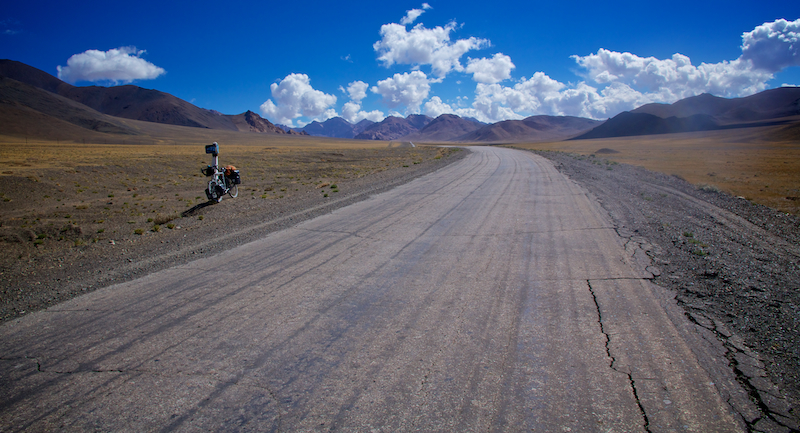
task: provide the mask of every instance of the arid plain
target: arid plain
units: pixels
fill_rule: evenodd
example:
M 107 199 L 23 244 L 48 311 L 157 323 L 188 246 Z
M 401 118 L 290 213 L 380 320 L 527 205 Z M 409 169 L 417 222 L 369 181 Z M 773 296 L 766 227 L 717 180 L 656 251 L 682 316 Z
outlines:
M 558 151 L 586 155 L 594 155 L 605 160 L 639 166 L 669 175 L 676 175 L 699 187 L 714 189 L 789 213 L 800 215 L 800 139 L 797 135 L 797 127 L 791 128 L 780 126 L 759 127 L 688 133 L 567 141 L 548 143 L 514 144 L 518 148 Z

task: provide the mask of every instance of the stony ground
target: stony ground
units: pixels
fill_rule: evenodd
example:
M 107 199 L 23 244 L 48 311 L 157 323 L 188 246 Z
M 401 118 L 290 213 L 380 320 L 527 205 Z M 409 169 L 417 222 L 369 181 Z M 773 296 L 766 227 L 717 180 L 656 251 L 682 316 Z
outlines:
M 553 161 L 559 170 L 588 189 L 610 214 L 621 236 L 633 239 L 646 246 L 653 263 L 654 283 L 673 291 L 690 320 L 712 333 L 724 344 L 726 357 L 758 409 L 745 416 L 753 431 L 798 431 L 800 392 L 800 218 L 706 188 L 699 189 L 679 178 L 605 160 L 600 157 L 571 155 L 558 152 L 538 152 Z

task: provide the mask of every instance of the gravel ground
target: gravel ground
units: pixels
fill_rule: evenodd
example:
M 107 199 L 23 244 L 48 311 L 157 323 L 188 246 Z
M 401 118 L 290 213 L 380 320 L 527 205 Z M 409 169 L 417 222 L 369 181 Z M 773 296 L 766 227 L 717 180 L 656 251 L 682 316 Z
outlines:
M 537 152 L 553 161 L 558 169 L 592 193 L 610 214 L 620 235 L 644 246 L 653 265 L 654 283 L 671 291 L 689 319 L 723 343 L 725 356 L 753 405 L 748 408 L 737 408 L 753 431 L 798 431 L 800 389 L 800 218 L 715 191 L 712 187 L 698 188 L 677 177 L 649 171 L 638 167 L 614 163 L 595 156 L 579 156 L 556 152 Z

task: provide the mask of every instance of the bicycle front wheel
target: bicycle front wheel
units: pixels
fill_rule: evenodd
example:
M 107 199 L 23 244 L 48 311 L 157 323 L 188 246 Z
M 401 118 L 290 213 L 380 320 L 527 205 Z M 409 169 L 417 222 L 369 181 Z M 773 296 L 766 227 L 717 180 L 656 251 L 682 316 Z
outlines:
M 228 194 L 233 198 L 236 198 L 238 195 L 238 185 L 235 184 L 231 186 L 232 187 L 228 190 Z

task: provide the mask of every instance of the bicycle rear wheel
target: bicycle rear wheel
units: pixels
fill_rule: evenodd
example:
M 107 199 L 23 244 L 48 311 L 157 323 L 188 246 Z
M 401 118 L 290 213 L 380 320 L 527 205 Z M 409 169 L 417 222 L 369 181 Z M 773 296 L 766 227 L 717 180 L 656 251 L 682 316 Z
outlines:
M 238 195 L 238 185 L 235 184 L 234 183 L 228 191 L 228 193 L 232 198 L 236 198 Z

